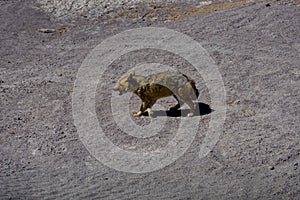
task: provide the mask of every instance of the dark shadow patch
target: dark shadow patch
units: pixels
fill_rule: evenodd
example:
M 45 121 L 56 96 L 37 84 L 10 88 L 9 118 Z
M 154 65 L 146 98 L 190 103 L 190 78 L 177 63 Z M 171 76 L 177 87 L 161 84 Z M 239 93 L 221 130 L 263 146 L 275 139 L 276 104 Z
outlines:
M 190 109 L 181 109 L 177 110 L 166 110 L 168 111 L 162 110 L 152 110 L 153 114 L 153 117 L 160 117 L 164 116 L 171 117 L 186 117 L 187 115 L 190 111 Z M 194 116 L 200 116 L 209 114 L 213 111 L 208 104 L 203 103 L 199 102 L 197 102 L 195 103 L 197 107 L 197 111 Z M 143 113 L 143 116 L 148 116 L 148 112 L 147 111 Z

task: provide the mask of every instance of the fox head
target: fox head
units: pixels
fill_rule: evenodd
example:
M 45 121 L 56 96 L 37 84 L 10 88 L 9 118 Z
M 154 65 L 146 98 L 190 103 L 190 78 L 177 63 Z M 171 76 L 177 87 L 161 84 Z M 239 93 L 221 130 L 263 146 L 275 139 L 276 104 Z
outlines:
M 135 76 L 135 72 L 133 71 L 131 71 L 129 75 L 122 78 L 113 89 L 114 91 L 118 91 L 119 93 L 119 95 L 121 95 L 127 92 L 133 92 L 137 89 L 138 85 L 138 83 L 134 77 Z

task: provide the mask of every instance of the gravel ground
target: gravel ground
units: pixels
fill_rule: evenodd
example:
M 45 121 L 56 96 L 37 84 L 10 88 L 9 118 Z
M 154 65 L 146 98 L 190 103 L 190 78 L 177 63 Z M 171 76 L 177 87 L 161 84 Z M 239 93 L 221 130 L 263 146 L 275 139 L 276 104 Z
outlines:
M 0 131 L 0 199 L 216 199 L 300 199 L 300 134 L 299 108 L 300 90 L 300 20 L 299 1 L 240 1 L 216 2 L 204 6 L 196 1 L 185 2 L 151 3 L 141 1 L 133 6 L 117 6 L 109 11 L 97 14 L 93 6 L 90 16 L 85 14 L 89 9 L 77 13 L 75 7 L 67 17 L 60 6 L 55 11 L 47 12 L 50 4 L 59 5 L 58 1 L 29 1 L 14 0 L 0 2 L 0 56 L 0 96 L 1 100 Z M 99 163 L 87 150 L 79 138 L 72 116 L 72 91 L 77 72 L 84 59 L 93 48 L 107 38 L 128 29 L 149 26 L 156 26 L 169 28 L 186 34 L 197 41 L 206 49 L 217 65 L 223 79 L 226 91 L 227 114 L 224 129 L 218 142 L 206 158 L 199 159 L 199 149 L 212 114 L 201 115 L 199 128 L 195 140 L 185 154 L 175 162 L 161 170 L 142 174 L 132 174 L 117 171 Z M 107 106 L 110 100 L 111 88 L 114 84 L 133 64 L 143 61 L 152 61 L 167 64 L 194 76 L 201 95 L 201 102 L 211 105 L 210 96 L 201 76 L 195 74 L 187 62 L 167 53 L 150 49 L 129 54 L 115 61 L 111 66 L 112 71 L 107 72 L 107 84 L 102 88 L 98 88 L 96 107 L 98 117 L 109 139 L 124 149 L 134 146 L 136 151 L 150 151 L 163 146 L 174 137 L 172 131 L 178 124 L 179 118 L 167 117 L 167 128 L 165 132 L 149 139 L 141 141 L 121 133 L 111 120 L 111 112 Z M 133 96 L 130 109 L 137 110 L 139 101 Z M 149 118 L 135 119 L 137 124 L 144 125 L 149 123 Z M 165 106 L 173 103 L 172 99 L 167 99 L 160 102 Z M 42 28 L 47 28 L 49 33 L 43 32 Z M 96 9 L 101 9 L 105 2 Z
M 113 11 L 118 8 L 122 7 L 127 9 L 135 7 L 138 3 L 147 3 L 152 2 L 150 3 L 156 4 L 162 2 L 170 3 L 171 2 L 176 2 L 176 0 L 166 0 L 168 1 L 156 0 L 152 1 L 146 0 L 121 0 L 117 1 L 105 0 L 98 1 L 94 0 L 81 0 L 77 1 L 71 0 L 40 0 L 38 1 L 41 5 L 41 8 L 47 12 L 52 14 L 58 17 L 64 17 L 69 16 L 73 17 L 77 15 L 94 15 L 101 16 L 108 13 Z

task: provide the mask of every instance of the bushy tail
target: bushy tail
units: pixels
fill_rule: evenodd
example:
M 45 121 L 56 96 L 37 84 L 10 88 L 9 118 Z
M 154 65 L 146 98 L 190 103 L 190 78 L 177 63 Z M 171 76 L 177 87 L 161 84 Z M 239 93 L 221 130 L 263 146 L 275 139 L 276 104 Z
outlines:
M 197 100 L 199 96 L 199 92 L 197 88 L 196 89 L 196 84 L 194 80 L 184 74 L 182 75 L 187 78 L 188 81 L 191 85 L 195 93 Z
M 195 85 L 195 81 L 191 80 L 189 80 L 190 83 L 194 91 L 197 98 L 197 100 L 199 96 L 199 92 Z

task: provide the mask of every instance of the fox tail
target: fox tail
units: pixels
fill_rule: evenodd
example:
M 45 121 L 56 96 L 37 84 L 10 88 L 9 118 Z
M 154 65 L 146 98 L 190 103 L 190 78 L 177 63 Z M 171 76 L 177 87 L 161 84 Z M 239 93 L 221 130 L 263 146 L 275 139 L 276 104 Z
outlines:
M 197 100 L 199 96 L 199 92 L 197 88 L 196 89 L 196 84 L 194 80 L 184 74 L 182 75 L 187 78 L 188 81 L 191 85 L 195 93 Z
M 197 100 L 199 96 L 199 92 L 197 88 L 196 87 L 195 81 L 193 80 L 189 80 L 190 83 L 194 91 L 197 98 Z

